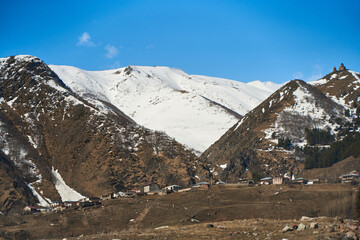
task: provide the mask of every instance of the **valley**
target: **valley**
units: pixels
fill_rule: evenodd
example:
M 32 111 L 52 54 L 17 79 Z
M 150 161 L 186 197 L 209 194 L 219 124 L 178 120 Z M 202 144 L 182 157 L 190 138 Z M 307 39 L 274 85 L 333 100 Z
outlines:
M 359 224 L 348 220 L 341 223 L 339 219 L 352 218 L 354 213 L 354 199 L 357 188 L 349 184 L 286 185 L 276 185 L 248 187 L 236 184 L 227 184 L 223 185 L 214 185 L 207 191 L 193 191 L 162 196 L 155 195 L 103 201 L 101 206 L 72 209 L 57 213 L 41 213 L 29 215 L 8 217 L 0 216 L 2 224 L 0 228 L 0 237 L 21 235 L 23 239 L 64 239 L 161 239 L 188 239 L 192 237 L 198 239 L 277 239 L 290 237 L 296 239 L 315 239 L 327 237 L 335 239 L 349 231 L 346 226 L 340 228 L 340 224 Z M 319 229 L 306 229 L 300 232 L 296 230 L 282 233 L 284 226 L 288 224 L 297 224 L 301 222 L 309 226 L 311 222 L 319 223 Z M 325 227 L 336 224 L 334 232 L 326 232 Z M 315 219 L 299 221 L 304 216 Z

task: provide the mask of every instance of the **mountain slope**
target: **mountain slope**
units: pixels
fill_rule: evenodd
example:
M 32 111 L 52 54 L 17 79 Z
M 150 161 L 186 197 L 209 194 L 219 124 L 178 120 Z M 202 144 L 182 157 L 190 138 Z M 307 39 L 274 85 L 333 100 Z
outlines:
M 139 124 L 154 130 L 163 131 L 183 144 L 201 153 L 208 147 L 245 114 L 256 106 L 280 86 L 279 84 L 254 82 L 248 84 L 224 79 L 195 75 L 189 75 L 178 69 L 163 67 L 130 66 L 114 70 L 96 72 L 83 70 L 67 66 L 58 66 L 50 65 L 51 69 L 75 92 L 90 102 L 94 99 L 98 99 L 109 102 L 129 116 Z
M 46 205 L 49 201 L 60 200 L 76 200 L 84 196 L 99 196 L 106 193 L 122 190 L 150 182 L 156 182 L 161 185 L 174 184 L 188 185 L 192 183 L 196 174 L 200 176 L 205 176 L 207 171 L 200 161 L 195 161 L 195 155 L 173 139 L 163 133 L 150 130 L 138 125 L 130 118 L 110 103 L 93 99 L 90 103 L 72 92 L 46 64 L 36 57 L 28 56 L 16 56 L 0 59 L 0 149 L 21 174 L 28 188 L 42 205 Z
M 342 105 L 348 109 L 356 110 L 357 106 L 358 99 L 357 99 L 360 94 L 360 74 L 356 72 L 350 70 L 344 69 L 345 70 L 336 71 L 331 73 L 327 75 L 323 78 L 319 80 L 311 83 L 323 92 L 332 99 Z
M 359 105 L 359 88 L 358 73 L 346 70 L 341 70 L 336 73 L 330 74 L 310 85 L 300 80 L 293 80 L 282 87 L 249 113 L 229 130 L 221 138 L 202 154 L 201 159 L 212 163 L 216 166 L 212 171 L 214 175 L 219 175 L 222 180 L 235 181 L 240 177 L 288 175 L 299 175 L 303 167 L 304 156 L 295 152 L 295 147 L 301 148 L 307 145 L 305 129 L 328 129 L 331 134 L 337 136 L 337 140 L 341 140 L 344 127 L 358 120 L 359 111 L 353 108 Z M 292 144 L 284 145 L 285 140 Z M 347 108 L 351 112 L 346 114 Z

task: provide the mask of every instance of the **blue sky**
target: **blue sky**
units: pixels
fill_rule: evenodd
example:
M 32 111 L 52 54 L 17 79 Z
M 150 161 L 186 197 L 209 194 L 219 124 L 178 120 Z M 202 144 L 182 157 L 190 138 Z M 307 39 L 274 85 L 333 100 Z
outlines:
M 255 80 L 283 82 L 296 78 L 311 80 L 319 78 L 332 70 L 333 65 L 339 66 L 342 61 L 351 70 L 360 71 L 360 1 L 303 0 L 299 1 L 284 0 L 250 1 L 175 0 L 89 1 L 35 1 L 2 1 L 0 9 L 0 57 L 21 54 L 35 55 L 49 64 L 70 65 L 89 70 L 101 70 L 121 67 L 129 65 L 160 65 L 180 68 L 190 74 L 198 74 L 232 79 L 247 82 Z

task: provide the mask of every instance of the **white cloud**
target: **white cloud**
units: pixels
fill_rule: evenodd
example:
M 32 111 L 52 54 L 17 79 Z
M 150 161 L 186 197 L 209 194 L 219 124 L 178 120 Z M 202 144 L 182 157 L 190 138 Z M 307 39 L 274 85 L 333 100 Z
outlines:
M 106 52 L 105 56 L 108 58 L 112 58 L 116 56 L 118 54 L 118 50 L 115 46 L 108 44 L 105 47 Z
M 95 44 L 91 41 L 91 37 L 88 32 L 84 32 L 78 39 L 77 46 L 94 46 Z

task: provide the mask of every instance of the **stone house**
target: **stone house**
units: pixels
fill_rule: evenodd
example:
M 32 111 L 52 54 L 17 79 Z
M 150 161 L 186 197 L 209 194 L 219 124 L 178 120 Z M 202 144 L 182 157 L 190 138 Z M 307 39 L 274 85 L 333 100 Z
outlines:
M 273 184 L 276 185 L 285 184 L 290 182 L 290 178 L 286 177 L 284 177 L 278 176 L 280 177 L 275 177 L 273 180 Z

